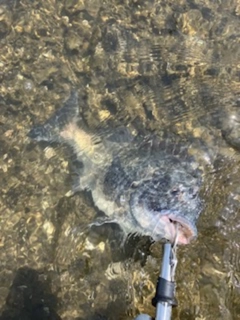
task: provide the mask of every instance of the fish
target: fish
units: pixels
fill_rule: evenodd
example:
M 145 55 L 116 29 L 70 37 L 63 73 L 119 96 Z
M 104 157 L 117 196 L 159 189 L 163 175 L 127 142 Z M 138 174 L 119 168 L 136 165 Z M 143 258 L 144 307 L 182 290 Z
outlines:
M 188 244 L 197 237 L 197 229 L 196 224 L 203 207 L 203 202 L 200 196 L 202 181 L 202 173 L 196 164 L 196 160 L 189 154 L 187 146 L 168 134 L 160 138 L 152 134 L 147 137 L 134 134 L 128 127 L 123 125 L 103 130 L 90 130 L 80 113 L 78 96 L 77 92 L 73 91 L 62 107 L 55 112 L 45 123 L 35 126 L 28 132 L 28 137 L 37 142 L 43 141 L 50 143 L 66 144 L 71 147 L 76 158 L 82 165 L 72 188 L 73 193 L 90 190 L 95 207 L 106 215 L 106 222 L 115 222 L 120 226 L 126 236 L 130 234 L 137 234 L 151 237 L 153 241 L 167 241 L 183 245 Z

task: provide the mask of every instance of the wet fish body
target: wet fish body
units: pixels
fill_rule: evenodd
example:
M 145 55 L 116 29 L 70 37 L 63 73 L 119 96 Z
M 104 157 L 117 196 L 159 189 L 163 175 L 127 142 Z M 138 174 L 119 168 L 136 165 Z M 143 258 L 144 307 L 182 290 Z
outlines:
M 77 93 L 72 93 L 62 108 L 55 113 L 45 124 L 35 127 L 29 132 L 29 137 L 34 140 L 39 141 L 66 143 L 71 146 L 78 159 L 83 165 L 83 169 L 73 187 L 73 191 L 90 189 L 95 206 L 105 213 L 109 220 L 118 223 L 126 234 L 135 233 L 150 236 L 156 241 L 163 239 L 174 241 L 176 234 L 176 227 L 178 224 L 178 243 L 187 245 L 196 235 L 196 222 L 202 208 L 202 203 L 199 197 L 199 190 L 202 180 L 200 171 L 196 168 L 195 164 L 187 153 L 186 146 L 166 141 L 159 141 L 154 137 L 149 137 L 147 141 L 143 142 L 141 137 L 135 137 L 125 127 L 117 128 L 109 133 L 97 135 L 90 132 L 81 119 L 79 113 Z

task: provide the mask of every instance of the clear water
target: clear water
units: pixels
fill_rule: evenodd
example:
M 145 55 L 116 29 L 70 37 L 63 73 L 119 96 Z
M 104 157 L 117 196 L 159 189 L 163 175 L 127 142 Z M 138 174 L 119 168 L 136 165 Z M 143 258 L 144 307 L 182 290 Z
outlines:
M 150 1 L 52 0 L 36 1 L 0 0 L 0 170 L 1 191 L 0 250 L 0 297 L 1 319 L 132 319 L 141 312 L 155 315 L 151 303 L 161 262 L 161 243 L 152 244 L 148 238 L 132 237 L 121 247 L 121 230 L 115 225 L 107 225 L 89 230 L 88 225 L 97 215 L 89 194 L 81 193 L 71 197 L 64 196 L 70 189 L 74 174 L 69 166 L 70 152 L 63 148 L 34 144 L 25 136 L 32 126 L 45 120 L 61 105 L 73 87 L 81 94 L 81 111 L 92 131 L 108 122 L 112 127 L 122 122 L 137 133 L 146 134 L 154 132 L 161 137 L 162 130 L 168 130 L 193 143 L 192 152 L 198 163 L 206 168 L 202 196 L 205 202 L 205 208 L 198 222 L 198 240 L 178 250 L 177 289 L 178 306 L 173 313 L 173 319 L 240 319 L 239 215 L 240 190 L 239 185 L 240 114 L 239 109 L 240 6 L 238 1 L 184 1 Z

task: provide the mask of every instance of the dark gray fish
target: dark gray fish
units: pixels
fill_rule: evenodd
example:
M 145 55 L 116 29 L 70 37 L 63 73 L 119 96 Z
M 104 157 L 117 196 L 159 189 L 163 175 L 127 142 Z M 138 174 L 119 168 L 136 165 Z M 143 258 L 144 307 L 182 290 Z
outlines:
M 164 239 L 174 242 L 178 227 L 178 244 L 188 244 L 197 235 L 196 222 L 202 208 L 202 203 L 199 197 L 199 189 L 201 185 L 201 171 L 196 168 L 196 164 L 188 152 L 186 145 L 174 142 L 167 138 L 159 142 L 154 136 L 143 142 L 141 137 L 135 137 L 125 128 L 119 128 L 107 134 L 96 135 L 89 132 L 80 118 L 77 93 L 73 93 L 61 109 L 56 112 L 45 124 L 33 128 L 28 135 L 32 140 L 65 143 L 72 147 L 78 159 L 84 165 L 73 191 L 87 189 L 91 191 L 94 203 L 111 220 L 118 223 L 126 234 L 135 233 L 150 236 L 156 241 Z

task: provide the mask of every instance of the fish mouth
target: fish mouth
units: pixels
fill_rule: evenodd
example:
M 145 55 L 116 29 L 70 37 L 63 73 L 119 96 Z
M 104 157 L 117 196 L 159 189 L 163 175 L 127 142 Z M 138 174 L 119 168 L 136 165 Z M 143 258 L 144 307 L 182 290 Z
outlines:
M 162 215 L 160 219 L 160 224 L 163 224 L 164 231 L 165 237 L 167 240 L 173 243 L 175 242 L 182 245 L 188 244 L 197 236 L 197 232 L 196 228 L 190 221 L 183 217 L 172 213 L 170 214 Z
M 160 241 L 164 239 L 172 243 L 183 245 L 189 244 L 197 235 L 197 230 L 194 222 L 190 219 L 188 219 L 189 213 L 182 213 L 176 210 L 168 210 L 155 211 L 149 210 L 140 206 L 134 206 L 131 212 L 134 223 L 137 223 L 138 227 L 140 233 L 150 236 L 154 241 Z
M 189 244 L 197 235 L 197 230 L 193 221 L 192 221 L 179 212 L 170 210 L 163 210 L 159 212 L 155 211 L 143 210 L 142 207 L 134 207 L 134 211 L 132 216 L 134 219 L 135 223 L 137 223 L 141 233 L 148 235 L 155 241 L 160 241 L 164 239 L 172 243 L 183 245 Z

